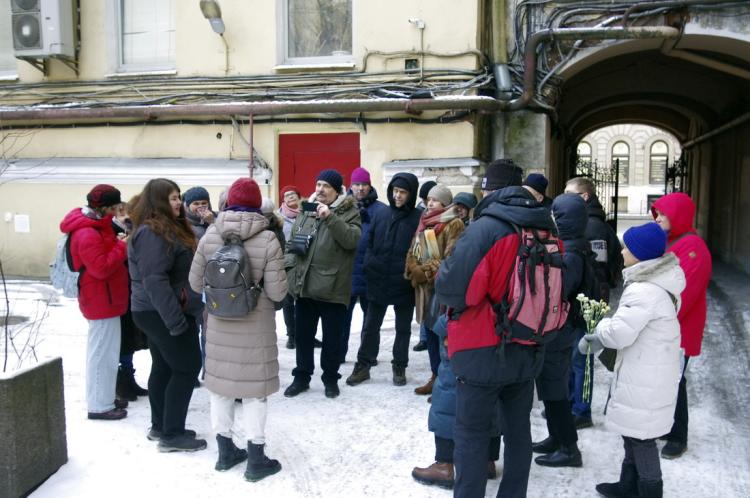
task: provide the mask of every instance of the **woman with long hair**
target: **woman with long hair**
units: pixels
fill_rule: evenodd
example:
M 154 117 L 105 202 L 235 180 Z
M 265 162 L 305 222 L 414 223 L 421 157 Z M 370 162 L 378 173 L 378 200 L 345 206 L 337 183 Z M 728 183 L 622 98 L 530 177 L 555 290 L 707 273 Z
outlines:
M 201 359 L 196 318 L 201 316 L 203 306 L 196 294 L 189 292 L 188 277 L 196 245 L 196 239 L 192 229 L 186 219 L 178 185 L 170 180 L 157 177 L 147 183 L 132 211 L 133 232 L 128 249 L 129 270 L 132 281 L 131 307 L 134 321 L 147 335 L 152 359 L 152 366 L 148 384 L 152 426 L 148 434 L 149 440 L 159 440 L 158 450 L 162 452 L 202 450 L 206 448 L 206 440 L 196 438 L 195 431 L 185 430 L 185 420 L 196 377 L 201 367 Z

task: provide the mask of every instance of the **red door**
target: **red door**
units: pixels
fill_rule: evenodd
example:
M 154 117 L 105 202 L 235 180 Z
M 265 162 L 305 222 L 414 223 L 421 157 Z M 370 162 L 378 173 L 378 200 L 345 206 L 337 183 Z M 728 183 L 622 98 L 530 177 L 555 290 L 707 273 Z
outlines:
M 279 135 L 279 155 L 280 169 L 279 194 L 282 187 L 290 184 L 298 186 L 304 199 L 314 192 L 315 186 L 315 180 L 319 172 L 325 169 L 335 169 L 341 173 L 344 179 L 344 185 L 348 185 L 351 172 L 360 165 L 359 133 L 326 133 L 322 134 L 285 134 Z

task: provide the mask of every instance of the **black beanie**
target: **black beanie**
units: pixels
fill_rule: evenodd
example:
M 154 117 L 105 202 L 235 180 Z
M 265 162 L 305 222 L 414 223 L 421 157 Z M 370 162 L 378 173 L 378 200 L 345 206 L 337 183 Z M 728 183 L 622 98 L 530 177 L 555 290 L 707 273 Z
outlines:
M 406 179 L 402 177 L 395 177 L 391 182 L 391 190 L 395 187 L 397 187 L 410 192 L 410 196 L 411 194 L 411 187 Z
M 433 181 L 427 181 L 421 186 L 419 190 L 419 194 L 418 194 L 420 199 L 426 200 L 430 190 L 435 186 L 437 185 L 437 182 Z
M 336 192 L 340 193 L 343 182 L 343 179 L 340 173 L 334 169 L 328 169 L 320 172 L 316 180 L 317 181 L 323 181 L 329 184 Z
M 486 168 L 485 176 L 482 181 L 481 188 L 483 190 L 493 191 L 510 186 L 522 186 L 523 170 L 519 167 L 515 165 L 512 159 L 498 159 L 489 164 Z

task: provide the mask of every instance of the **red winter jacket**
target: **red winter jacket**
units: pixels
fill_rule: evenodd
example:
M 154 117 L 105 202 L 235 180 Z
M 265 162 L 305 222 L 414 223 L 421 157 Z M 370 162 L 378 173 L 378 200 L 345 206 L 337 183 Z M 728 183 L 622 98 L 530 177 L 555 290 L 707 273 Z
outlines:
M 698 356 L 700 352 L 707 311 L 706 295 L 712 269 L 712 259 L 706 244 L 692 225 L 695 213 L 695 205 L 689 196 L 683 193 L 673 193 L 662 197 L 653 204 L 652 213 L 655 219 L 657 215 L 656 210 L 662 212 L 669 220 L 671 227 L 668 237 L 668 252 L 673 252 L 678 258 L 686 279 L 686 286 L 681 295 L 682 304 L 678 316 L 681 329 L 681 346 L 685 351 L 686 356 Z
M 81 208 L 75 208 L 66 215 L 60 225 L 60 230 L 71 237 L 71 251 L 73 267 L 77 269 L 84 268 L 79 280 L 79 308 L 86 319 L 93 320 L 111 318 L 122 315 L 127 311 L 129 294 L 128 285 L 128 273 L 125 264 L 127 257 L 126 243 L 118 240 L 112 228 L 112 216 L 96 219 L 84 215 Z

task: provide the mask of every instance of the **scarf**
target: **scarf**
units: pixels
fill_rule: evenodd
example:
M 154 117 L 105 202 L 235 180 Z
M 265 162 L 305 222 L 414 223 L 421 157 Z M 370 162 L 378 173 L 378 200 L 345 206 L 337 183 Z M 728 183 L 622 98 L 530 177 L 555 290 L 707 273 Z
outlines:
M 282 215 L 286 218 L 290 219 L 294 219 L 298 216 L 300 212 L 299 208 L 294 209 L 289 207 L 284 203 L 282 203 L 281 206 L 280 210 Z
M 439 235 L 442 231 L 447 223 L 458 217 L 456 209 L 452 205 L 448 207 L 435 210 L 431 212 L 425 212 L 420 219 L 420 222 L 417 231 L 418 233 L 423 231 L 428 228 L 433 228 L 436 235 Z

